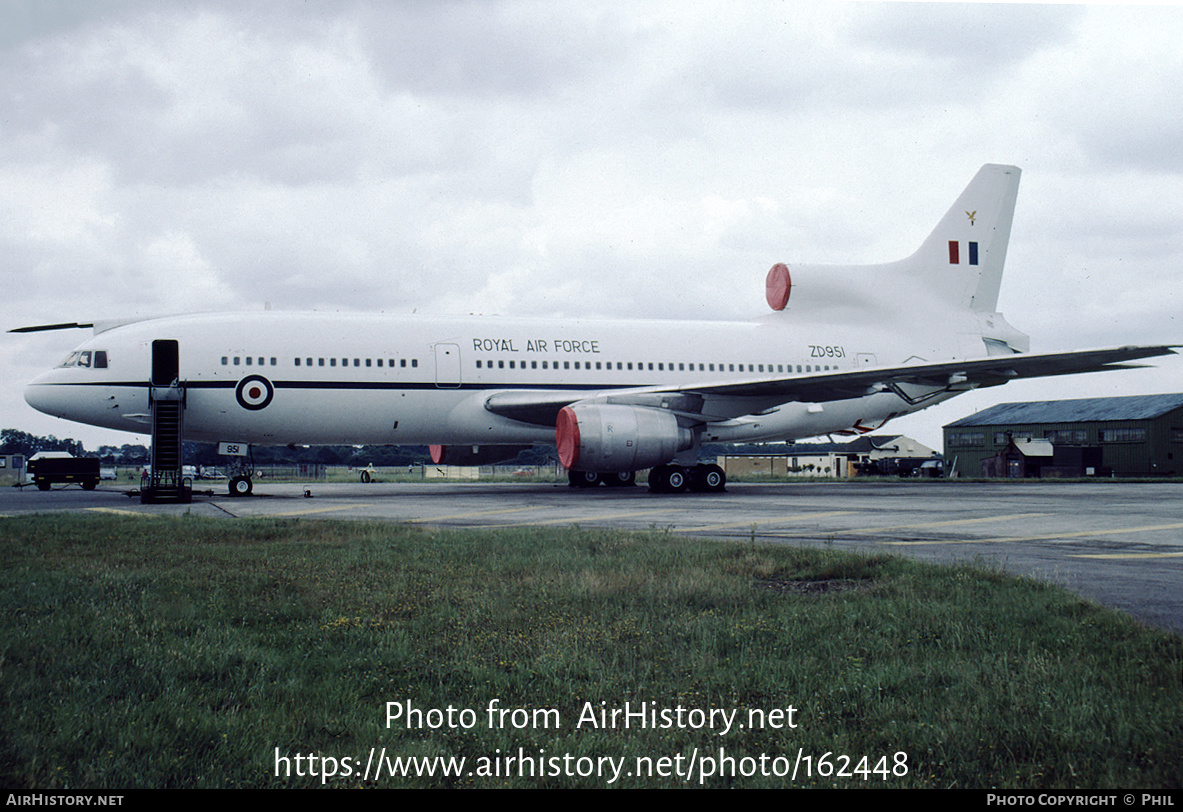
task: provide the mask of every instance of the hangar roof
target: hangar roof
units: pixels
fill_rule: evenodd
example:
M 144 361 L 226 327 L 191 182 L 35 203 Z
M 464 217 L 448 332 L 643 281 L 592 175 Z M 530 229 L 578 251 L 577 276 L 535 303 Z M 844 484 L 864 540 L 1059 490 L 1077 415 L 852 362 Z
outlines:
M 1057 401 L 1000 404 L 949 424 L 943 428 L 1041 423 L 1059 423 L 1142 420 L 1152 419 L 1183 406 L 1183 394 L 1168 394 L 1102 398 L 1092 398 Z

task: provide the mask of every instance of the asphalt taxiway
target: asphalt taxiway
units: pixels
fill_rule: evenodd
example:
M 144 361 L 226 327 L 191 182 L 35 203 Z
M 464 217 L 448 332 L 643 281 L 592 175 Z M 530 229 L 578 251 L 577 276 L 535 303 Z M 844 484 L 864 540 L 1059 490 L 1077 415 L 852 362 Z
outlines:
M 723 494 L 655 495 L 644 487 L 580 489 L 548 484 L 420 483 L 323 484 L 297 485 L 257 483 L 254 497 L 198 496 L 191 505 L 142 505 L 123 490 L 106 484 L 94 491 L 0 488 L 0 515 L 73 510 L 140 514 L 190 514 L 223 518 L 252 516 L 369 519 L 462 528 L 539 527 L 607 527 L 624 530 L 645 530 L 764 543 L 825 545 L 854 550 L 897 553 L 936 562 L 974 562 L 1055 582 L 1099 603 L 1125 611 L 1151 626 L 1183 632 L 1183 483 L 1060 482 L 1034 481 L 986 483 L 927 481 L 855 482 L 756 484 L 732 483 Z

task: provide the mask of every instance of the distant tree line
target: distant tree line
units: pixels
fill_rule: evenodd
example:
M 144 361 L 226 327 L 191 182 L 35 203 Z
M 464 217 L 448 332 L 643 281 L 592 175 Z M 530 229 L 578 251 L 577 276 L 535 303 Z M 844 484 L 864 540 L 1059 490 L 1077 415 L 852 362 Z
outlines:
M 31 456 L 35 453 L 45 451 L 57 451 L 64 452 L 83 457 L 86 453 L 81 442 L 69 438 L 61 440 L 53 436 L 43 437 L 34 435 L 14 429 L 1 429 L 0 434 L 0 454 L 22 454 L 26 456 Z
M 260 446 L 253 449 L 254 465 L 316 464 L 334 466 L 367 466 L 388 467 L 414 465 L 431 462 L 428 446 L 334 445 L 330 446 Z M 127 466 L 148 465 L 151 451 L 144 444 L 100 445 L 96 452 L 87 451 L 81 442 L 69 438 L 61 440 L 53 436 L 42 437 L 14 429 L 1 429 L 0 434 L 0 454 L 22 454 L 28 457 L 38 452 L 63 451 L 76 456 L 98 456 L 104 465 Z M 208 466 L 225 465 L 229 458 L 218 454 L 216 443 L 185 442 L 183 453 L 185 464 Z M 510 464 L 537 465 L 550 463 L 558 457 L 553 446 L 539 446 L 520 453 Z

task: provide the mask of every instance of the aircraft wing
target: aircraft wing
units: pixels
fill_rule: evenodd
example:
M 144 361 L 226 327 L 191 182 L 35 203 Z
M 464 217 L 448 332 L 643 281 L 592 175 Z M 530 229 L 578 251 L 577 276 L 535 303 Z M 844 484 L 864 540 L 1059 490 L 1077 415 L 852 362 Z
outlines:
M 62 323 L 28 326 L 9 329 L 7 332 L 12 333 L 25 333 L 60 330 L 94 328 L 94 323 L 84 323 L 72 322 L 70 323 Z
M 966 391 L 1019 379 L 1142 367 L 1127 362 L 1175 353 L 1171 346 L 1129 346 L 1095 350 L 1011 355 L 938 362 L 919 361 L 898 366 L 810 373 L 781 377 L 762 376 L 740 381 L 598 390 L 524 391 L 497 392 L 488 397 L 484 407 L 497 414 L 536 425 L 554 425 L 561 408 L 581 400 L 663 408 L 699 422 L 727 420 L 762 411 L 787 402 L 821 403 L 856 398 L 889 391 L 914 404 L 948 391 Z
M 183 314 L 166 314 L 162 315 L 135 315 L 112 319 L 96 320 L 88 322 L 71 322 L 23 326 L 7 330 L 8 333 L 26 333 L 78 329 L 93 329 L 95 335 L 125 325 L 166 317 L 170 315 L 185 315 Z

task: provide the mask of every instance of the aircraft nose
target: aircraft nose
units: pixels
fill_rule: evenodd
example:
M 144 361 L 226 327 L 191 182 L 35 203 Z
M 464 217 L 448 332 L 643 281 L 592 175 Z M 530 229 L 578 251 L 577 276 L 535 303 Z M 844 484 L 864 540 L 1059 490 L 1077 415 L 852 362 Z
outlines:
M 43 413 L 55 416 L 61 416 L 62 408 L 61 398 L 55 396 L 55 387 L 44 380 L 47 375 L 42 375 L 32 381 L 24 388 L 24 400 L 33 408 Z

